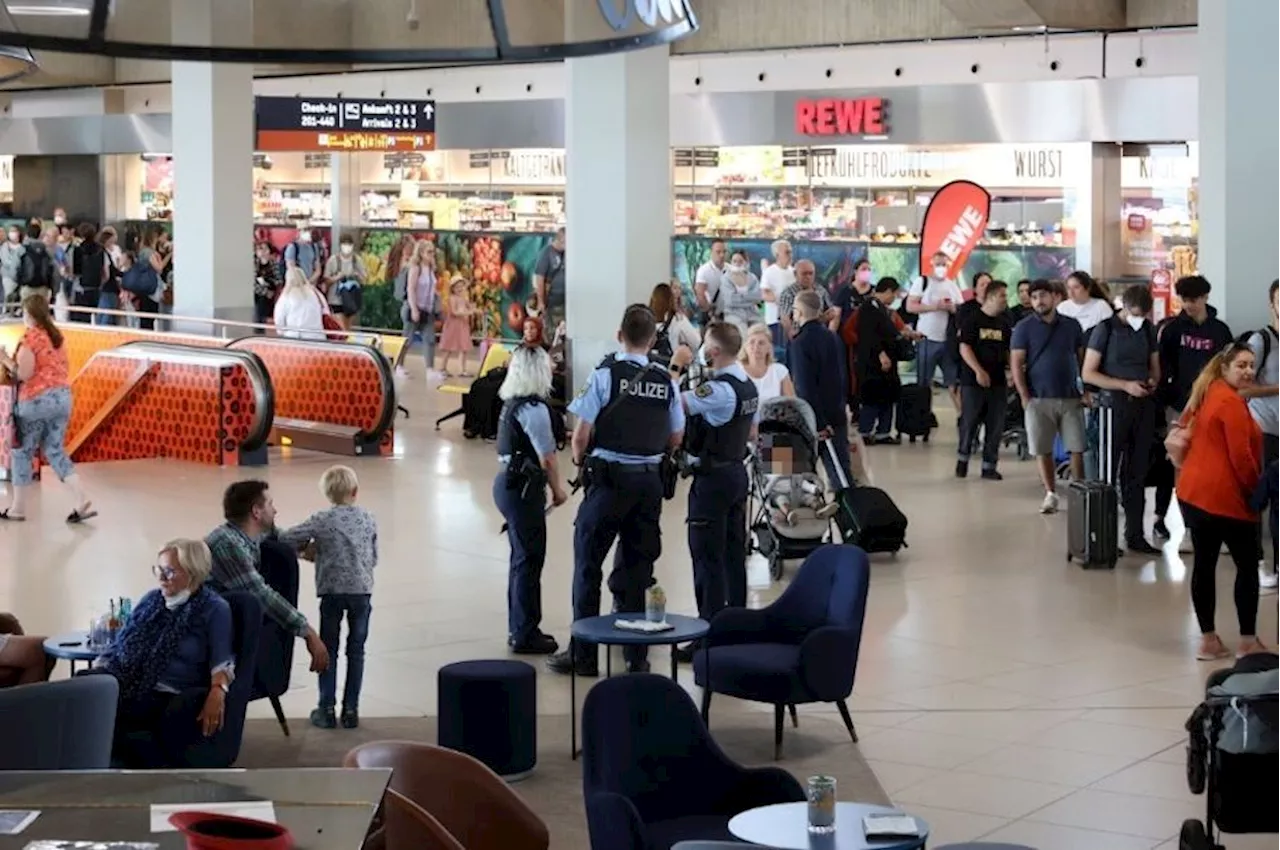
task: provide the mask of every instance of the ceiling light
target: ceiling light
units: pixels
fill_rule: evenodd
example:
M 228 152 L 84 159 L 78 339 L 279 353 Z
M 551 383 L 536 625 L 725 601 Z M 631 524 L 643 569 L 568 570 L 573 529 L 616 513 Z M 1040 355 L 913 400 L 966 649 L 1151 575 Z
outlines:
M 1042 33 L 1048 31 L 1050 27 L 1043 25 L 1029 26 L 1015 26 L 1010 29 L 1016 32 L 1027 32 Z
M 91 9 L 87 5 L 57 3 L 39 4 L 30 3 L 22 4 L 10 4 L 6 7 L 12 16 L 68 17 L 88 17 L 91 13 Z

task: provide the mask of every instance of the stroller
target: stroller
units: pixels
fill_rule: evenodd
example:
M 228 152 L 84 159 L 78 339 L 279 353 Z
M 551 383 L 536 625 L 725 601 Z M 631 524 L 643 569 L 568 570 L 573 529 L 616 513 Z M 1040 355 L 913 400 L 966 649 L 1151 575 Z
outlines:
M 814 413 L 805 401 L 792 397 L 780 397 L 764 402 L 760 408 L 757 443 L 750 459 L 752 485 L 748 507 L 754 541 L 753 548 L 768 559 L 771 580 L 782 578 L 785 560 L 804 558 L 830 538 L 831 520 L 836 505 L 825 501 L 825 486 L 818 472 L 819 444 Z
M 1206 820 L 1185 820 L 1180 833 L 1179 850 L 1220 850 L 1214 834 L 1277 833 L 1278 762 L 1277 757 L 1277 655 L 1268 653 L 1245 656 L 1231 668 L 1211 673 L 1206 684 L 1206 697 L 1188 719 L 1187 772 L 1189 789 L 1196 794 L 1205 793 L 1207 802 Z
M 1025 425 L 1025 412 L 1020 397 L 1015 389 L 1010 387 L 1008 391 L 1005 420 L 1000 442 L 1002 447 L 1014 447 L 1019 461 L 1025 461 L 1031 458 L 1028 435 Z

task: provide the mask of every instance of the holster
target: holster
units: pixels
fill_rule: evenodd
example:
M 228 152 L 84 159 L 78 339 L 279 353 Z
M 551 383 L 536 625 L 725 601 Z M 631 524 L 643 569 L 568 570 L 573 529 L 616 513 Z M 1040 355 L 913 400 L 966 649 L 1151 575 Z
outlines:
M 669 500 L 673 499 L 675 495 L 680 472 L 679 464 L 673 454 L 669 453 L 663 456 L 659 464 L 659 474 L 662 484 L 664 499 Z

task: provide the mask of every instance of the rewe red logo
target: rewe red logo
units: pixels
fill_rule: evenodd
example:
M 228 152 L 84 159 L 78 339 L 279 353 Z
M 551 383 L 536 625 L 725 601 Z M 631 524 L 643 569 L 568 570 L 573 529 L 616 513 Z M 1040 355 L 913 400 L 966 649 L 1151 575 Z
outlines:
M 808 136 L 882 136 L 888 134 L 888 101 L 880 97 L 866 97 L 854 99 L 804 99 L 797 101 L 795 109 L 795 126 L 798 134 Z

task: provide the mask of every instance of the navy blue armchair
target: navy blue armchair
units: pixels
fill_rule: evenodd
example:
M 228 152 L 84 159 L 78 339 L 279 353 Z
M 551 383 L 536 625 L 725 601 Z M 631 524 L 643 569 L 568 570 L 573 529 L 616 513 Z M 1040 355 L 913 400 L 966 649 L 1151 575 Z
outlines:
M 852 692 L 865 614 L 869 582 L 869 563 L 864 550 L 846 545 L 825 545 L 810 553 L 781 597 L 764 609 L 729 608 L 713 617 L 709 633 L 694 658 L 695 683 L 703 688 L 702 717 L 708 723 L 712 693 L 774 704 L 775 760 L 781 756 L 784 712 L 790 707 L 793 724 L 797 723 L 795 705 L 817 702 L 834 702 L 854 743 L 858 738 L 845 700 Z
M 583 711 L 583 791 L 592 850 L 668 850 L 681 840 L 731 840 L 727 825 L 732 816 L 759 806 L 805 800 L 804 792 L 795 778 L 780 768 L 745 769 L 731 761 L 711 738 L 691 698 L 678 684 L 657 675 L 635 674 L 601 681 L 588 692 Z
M 118 697 L 118 685 L 113 676 L 99 676 L 31 684 L 0 690 L 0 770 L 99 770 L 108 768 Z
M 197 719 L 208 693 L 208 687 L 193 688 L 175 695 L 166 712 L 165 722 L 155 729 L 118 729 L 112 758 L 113 766 L 140 769 L 216 769 L 229 767 L 236 761 L 241 744 L 263 614 L 261 605 L 250 593 L 232 592 L 223 595 L 231 610 L 233 621 L 233 645 L 237 674 L 230 686 L 225 702 L 223 727 L 211 737 L 204 736 Z
M 284 735 L 288 738 L 290 731 L 279 699 L 289 688 L 293 656 L 297 636 L 272 619 L 266 618 L 262 625 L 250 701 L 268 698 Z M 297 552 L 274 536 L 269 536 L 260 543 L 259 571 L 266 583 L 292 605 L 297 606 L 300 568 Z

